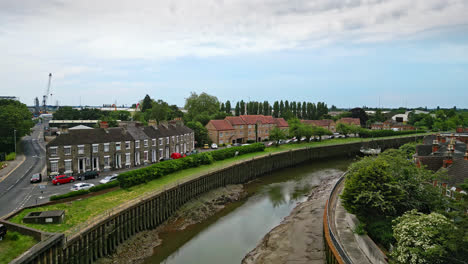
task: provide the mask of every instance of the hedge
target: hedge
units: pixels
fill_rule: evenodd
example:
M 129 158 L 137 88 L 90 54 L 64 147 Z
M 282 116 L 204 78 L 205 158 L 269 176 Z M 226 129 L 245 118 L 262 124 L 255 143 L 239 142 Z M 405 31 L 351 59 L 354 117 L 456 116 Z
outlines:
M 415 130 L 402 131 L 384 130 L 377 130 L 361 129 L 359 132 L 359 137 L 363 138 L 378 137 L 396 136 L 400 135 L 404 135 L 422 133 L 426 132 L 427 131 Z
M 104 184 L 97 185 L 87 190 L 72 191 L 61 195 L 54 195 L 50 197 L 50 201 L 53 201 L 68 198 L 82 195 L 94 192 L 97 192 L 102 190 L 111 188 L 119 186 L 119 182 L 117 180 Z
M 147 167 L 122 173 L 118 176 L 118 180 L 122 188 L 127 188 L 150 181 L 180 170 L 197 167 L 201 165 L 211 164 L 214 161 L 224 160 L 235 156 L 236 152 L 240 155 L 255 152 L 263 151 L 265 148 L 264 144 L 260 143 L 255 143 L 255 144 L 244 146 L 227 148 L 204 153 L 194 154 L 180 159 L 164 161 Z

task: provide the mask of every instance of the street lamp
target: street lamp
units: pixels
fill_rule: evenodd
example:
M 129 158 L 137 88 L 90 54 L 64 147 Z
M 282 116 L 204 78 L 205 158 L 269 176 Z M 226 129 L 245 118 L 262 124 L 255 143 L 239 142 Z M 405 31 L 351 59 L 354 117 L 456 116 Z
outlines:
M 15 156 L 16 154 L 16 129 L 14 129 L 14 144 Z

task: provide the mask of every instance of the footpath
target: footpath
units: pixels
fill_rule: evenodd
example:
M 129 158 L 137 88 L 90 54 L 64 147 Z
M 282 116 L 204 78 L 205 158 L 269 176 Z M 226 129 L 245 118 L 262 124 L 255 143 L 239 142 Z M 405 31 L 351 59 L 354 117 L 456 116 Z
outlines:
M 0 182 L 2 182 L 4 180 L 17 168 L 26 160 L 26 156 L 22 154 L 21 154 L 17 156 L 15 160 L 11 161 L 5 161 L 3 162 L 7 164 L 7 167 L 0 169 Z

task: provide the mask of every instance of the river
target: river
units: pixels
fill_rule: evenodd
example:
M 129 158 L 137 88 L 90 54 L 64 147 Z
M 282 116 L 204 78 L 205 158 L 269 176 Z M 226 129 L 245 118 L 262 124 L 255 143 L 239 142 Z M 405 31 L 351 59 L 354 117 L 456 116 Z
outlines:
M 186 264 L 191 263 L 221 263 L 225 264 L 234 263 L 239 264 L 246 254 L 255 247 L 265 234 L 280 223 L 293 209 L 297 204 L 306 200 L 306 196 L 313 188 L 319 184 L 321 177 L 333 174 L 339 174 L 345 171 L 353 159 L 341 159 L 330 161 L 315 161 L 292 168 L 283 169 L 262 177 L 244 186 L 249 195 L 245 199 L 231 204 L 204 222 L 190 226 L 183 231 L 173 231 L 160 234 L 163 243 L 154 249 L 153 255 L 146 259 L 144 263 Z

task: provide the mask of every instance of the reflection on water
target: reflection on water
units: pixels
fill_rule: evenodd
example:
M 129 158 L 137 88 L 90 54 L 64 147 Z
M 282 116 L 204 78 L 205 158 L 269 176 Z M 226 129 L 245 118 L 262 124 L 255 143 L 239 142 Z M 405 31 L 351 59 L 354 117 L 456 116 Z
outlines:
M 298 203 L 304 201 L 311 189 L 318 185 L 321 177 L 332 174 L 340 174 L 345 170 L 352 160 L 339 160 L 303 165 L 278 171 L 268 176 L 263 177 L 245 186 L 249 194 L 247 199 L 230 205 L 214 216 L 202 223 L 191 226 L 185 230 L 160 234 L 164 244 L 155 248 L 153 256 L 148 258 L 144 263 L 178 263 L 182 264 L 191 263 L 240 263 L 243 257 L 256 246 L 263 236 L 280 223 L 292 210 Z

